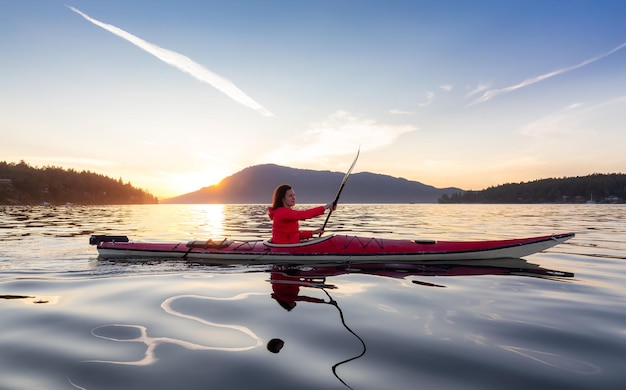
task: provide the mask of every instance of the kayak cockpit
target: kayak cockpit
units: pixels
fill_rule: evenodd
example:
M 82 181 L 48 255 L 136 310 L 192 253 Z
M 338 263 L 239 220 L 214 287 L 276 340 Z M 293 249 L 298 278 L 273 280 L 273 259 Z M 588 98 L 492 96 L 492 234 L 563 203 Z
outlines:
M 264 240 L 263 243 L 265 246 L 279 248 L 291 248 L 302 247 L 317 244 L 325 241 L 335 236 L 332 234 L 327 236 L 322 237 L 312 238 L 308 240 L 297 243 L 289 244 L 277 244 L 270 241 L 272 240 Z

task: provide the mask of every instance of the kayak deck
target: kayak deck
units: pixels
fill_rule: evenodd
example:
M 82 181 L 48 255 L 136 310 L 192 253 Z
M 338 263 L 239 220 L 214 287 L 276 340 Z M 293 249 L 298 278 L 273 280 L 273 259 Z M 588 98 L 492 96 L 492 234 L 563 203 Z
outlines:
M 389 239 L 343 235 L 330 235 L 295 244 L 275 244 L 265 240 L 214 240 L 171 243 L 137 242 L 130 241 L 127 236 L 91 236 L 90 243 L 97 246 L 100 258 L 164 258 L 206 260 L 225 262 L 246 261 L 293 263 L 312 261 L 348 261 L 352 262 L 391 261 L 463 260 L 507 258 L 521 258 L 547 249 L 574 237 L 574 232 L 537 237 L 497 240 L 475 241 L 442 241 L 399 239 Z

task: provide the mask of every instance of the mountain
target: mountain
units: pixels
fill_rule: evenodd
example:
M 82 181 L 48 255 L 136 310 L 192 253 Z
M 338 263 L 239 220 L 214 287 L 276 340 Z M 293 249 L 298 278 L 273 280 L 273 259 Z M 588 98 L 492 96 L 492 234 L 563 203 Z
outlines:
M 172 198 L 163 200 L 159 203 L 172 204 L 271 204 L 273 190 L 279 185 L 285 183 L 290 184 L 296 192 L 299 204 L 323 204 L 333 200 L 345 173 L 290 168 L 273 164 L 265 164 L 249 167 L 224 179 L 218 184 Z M 464 190 L 457 188 L 448 188 L 440 189 L 417 182 L 385 175 L 364 172 L 351 175 L 341 195 L 341 203 L 436 203 L 445 193 L 449 196 Z

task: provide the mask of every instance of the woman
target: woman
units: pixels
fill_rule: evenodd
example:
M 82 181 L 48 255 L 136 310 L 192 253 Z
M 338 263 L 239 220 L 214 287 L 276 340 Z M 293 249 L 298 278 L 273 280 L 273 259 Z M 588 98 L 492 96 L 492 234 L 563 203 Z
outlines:
M 299 221 L 322 215 L 328 209 L 334 208 L 332 203 L 305 210 L 292 210 L 296 203 L 296 197 L 295 192 L 289 184 L 282 184 L 276 188 L 274 192 L 272 205 L 269 209 L 269 217 L 273 220 L 272 233 L 272 242 L 278 244 L 288 244 L 297 243 L 303 240 L 311 238 L 315 234 L 320 234 L 324 232 L 321 229 L 313 230 L 299 230 Z

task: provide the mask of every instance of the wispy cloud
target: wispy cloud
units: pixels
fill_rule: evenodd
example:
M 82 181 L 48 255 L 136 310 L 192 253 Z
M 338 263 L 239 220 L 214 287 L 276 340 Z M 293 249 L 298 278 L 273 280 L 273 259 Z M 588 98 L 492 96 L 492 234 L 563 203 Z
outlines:
M 467 96 L 468 97 L 475 95 L 486 90 L 490 88 L 490 84 L 480 82 L 475 88 L 471 89 Z M 469 85 L 467 88 L 471 88 Z
M 359 144 L 362 151 L 373 150 L 392 144 L 400 135 L 417 130 L 415 126 L 405 125 L 395 125 L 380 123 L 375 120 L 361 117 L 344 111 L 337 111 L 328 117 L 310 125 L 309 129 L 277 146 L 269 155 L 265 157 L 267 161 L 286 163 L 318 161 L 348 154 L 353 154 Z
M 80 15 L 88 21 L 130 42 L 145 51 L 153 55 L 162 61 L 190 75 L 200 81 L 210 85 L 222 92 L 237 102 L 254 110 L 267 117 L 272 117 L 274 115 L 242 91 L 234 84 L 230 81 L 210 71 L 200 64 L 183 55 L 157 46 L 125 31 L 115 26 L 101 22 L 90 17 L 74 7 L 67 6 L 73 11 Z
M 418 108 L 430 106 L 433 102 L 435 98 L 435 91 L 428 91 L 425 95 L 425 100 L 417 104 Z M 398 109 L 389 110 L 391 114 L 404 114 L 402 115 L 414 114 L 414 112 L 408 111 L 402 111 Z M 439 89 L 445 92 L 450 92 L 453 88 L 453 86 L 449 84 L 439 85 Z
M 423 107 L 430 105 L 433 102 L 435 94 L 431 91 L 428 91 L 426 95 L 426 101 L 418 104 L 418 106 Z
M 569 134 L 570 136 L 576 133 L 575 127 L 572 127 L 572 122 L 571 117 L 577 117 L 580 112 L 585 106 L 580 103 L 573 103 L 567 107 L 533 122 L 528 124 L 520 129 L 520 134 L 537 138 L 553 138 L 562 135 Z
M 397 109 L 392 109 L 389 111 L 391 114 L 398 115 L 409 115 L 414 114 L 414 112 L 408 111 L 404 111 Z
M 546 116 L 526 125 L 520 129 L 520 134 L 531 137 L 537 138 L 543 141 L 547 139 L 553 139 L 561 141 L 563 136 L 569 139 L 575 138 L 579 140 L 586 139 L 581 136 L 586 135 L 591 135 L 596 138 L 601 139 L 606 139 L 597 133 L 604 132 L 610 132 L 616 123 L 623 123 L 626 115 L 621 108 L 626 102 L 626 95 L 616 97 L 590 105 L 581 103 L 574 103 L 556 112 Z M 614 134 L 610 137 L 617 144 L 623 144 L 620 138 L 621 134 Z
M 578 64 L 568 67 L 563 68 L 538 76 L 529 78 L 517 84 L 504 88 L 487 90 L 478 98 L 469 103 L 470 106 L 486 102 L 498 95 L 511 92 L 539 82 L 567 72 L 580 68 L 602 59 L 626 47 L 626 42 L 605 53 L 586 60 Z

